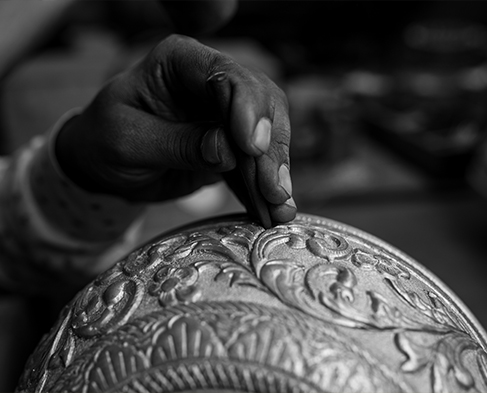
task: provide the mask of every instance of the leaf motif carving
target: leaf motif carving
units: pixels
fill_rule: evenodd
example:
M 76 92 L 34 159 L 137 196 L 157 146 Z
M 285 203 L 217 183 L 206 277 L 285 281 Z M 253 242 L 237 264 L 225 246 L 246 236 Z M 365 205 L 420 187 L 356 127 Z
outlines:
M 340 274 L 336 268 L 328 265 L 317 265 L 308 272 L 301 266 L 297 265 L 291 261 L 281 260 L 274 260 L 266 263 L 261 270 L 260 278 L 267 288 L 286 304 L 319 319 L 329 322 L 349 327 L 364 328 L 371 322 L 369 317 L 351 306 L 354 299 L 353 289 L 347 285 L 353 284 L 354 279 L 350 276 L 349 272 Z M 327 274 L 339 276 L 343 281 L 332 281 L 327 295 L 320 291 L 316 292 L 310 289 L 309 276 L 315 274 L 316 269 L 325 268 L 322 278 Z
M 386 329 L 405 328 L 420 329 L 425 326 L 406 317 L 399 309 L 390 305 L 385 298 L 371 291 L 364 293 L 360 303 L 356 304 L 357 296 L 355 289 L 357 280 L 353 272 L 349 269 L 326 264 L 317 264 L 308 270 L 291 260 L 272 260 L 266 262 L 261 269 L 259 277 L 268 289 L 286 304 L 302 311 L 312 316 L 334 324 L 361 329 Z
M 304 269 L 291 261 L 275 260 L 273 261 L 268 261 L 261 270 L 260 278 L 267 288 L 281 299 L 287 301 L 287 303 L 296 306 L 302 305 L 303 309 L 308 307 L 308 303 L 306 299 L 310 297 L 310 294 L 303 284 L 304 280 Z
M 210 260 L 215 257 L 239 263 L 241 263 L 241 258 L 238 256 L 230 249 L 223 244 L 219 240 L 203 234 L 195 233 L 188 237 L 186 241 L 182 244 L 181 244 L 169 254 L 165 257 L 167 262 L 178 265 L 188 257 L 193 256 L 201 256 L 201 259 L 196 258 L 196 260 Z
M 265 292 L 268 292 L 268 290 L 259 279 L 257 279 L 253 272 L 248 269 L 244 266 L 234 263 L 222 263 L 217 265 L 219 271 L 215 277 L 215 281 L 223 280 L 228 278 L 230 287 L 235 285 L 242 286 L 250 286 Z
M 407 357 L 401 367 L 404 372 L 411 373 L 417 372 L 423 369 L 428 369 L 431 376 L 430 383 L 431 392 L 436 393 L 464 390 L 469 390 L 475 386 L 475 381 L 471 373 L 465 366 L 463 362 L 463 357 L 466 351 L 478 351 L 478 344 L 471 339 L 466 333 L 452 332 L 435 336 L 432 344 L 417 343 L 414 339 L 414 335 L 406 333 L 397 333 L 395 336 L 395 342 L 398 349 Z
M 426 301 L 414 291 L 408 290 L 400 280 L 394 280 L 386 278 L 385 283 L 391 288 L 398 298 L 421 313 L 437 325 L 443 326 L 443 329 L 449 330 L 453 329 L 461 332 L 465 331 L 465 327 L 448 309 L 441 301 L 436 294 L 431 291 L 427 292 L 426 295 L 429 302 Z
M 369 392 L 411 392 L 429 390 L 434 393 L 483 391 L 487 385 L 487 355 L 481 346 L 485 339 L 446 291 L 402 254 L 371 237 L 337 224 L 299 218 L 292 223 L 265 230 L 244 220 L 220 226 L 205 224 L 192 231 L 187 230 L 143 247 L 100 276 L 75 299 L 70 310 L 42 344 L 21 386 L 20 391 L 140 391 L 227 390 L 316 392 L 323 391 Z M 221 287 L 232 295 L 227 299 L 218 292 Z
M 253 242 L 258 232 L 255 226 L 243 225 L 236 225 L 230 228 L 226 227 L 222 227 L 216 232 L 224 236 L 221 239 L 222 244 L 229 246 L 235 246 L 239 247 L 244 250 L 244 253 L 248 254 L 252 247 Z
M 351 259 L 352 264 L 363 270 L 374 270 L 390 279 L 400 278 L 408 280 L 410 277 L 410 273 L 404 268 L 383 255 L 372 254 L 363 250 L 356 248 L 353 252 Z
M 408 361 L 403 364 L 403 370 L 409 372 L 419 372 L 429 367 L 432 392 L 436 393 L 452 387 L 444 385 L 452 375 L 456 383 L 455 387 L 465 389 L 474 386 L 474 379 L 463 363 L 462 354 L 466 351 L 483 351 L 467 332 L 467 328 L 432 290 L 425 292 L 426 299 L 419 295 L 415 289 L 407 289 L 404 283 L 411 279 L 411 274 L 406 267 L 396 262 L 392 256 L 376 248 L 358 247 L 351 251 L 344 238 L 342 243 L 339 236 L 327 231 L 317 232 L 311 227 L 301 228 L 291 225 L 285 231 L 277 227 L 262 234 L 252 256 L 252 263 L 258 276 L 269 290 L 286 304 L 310 315 L 336 325 L 372 330 L 388 330 L 396 332 L 397 347 L 408 356 Z M 394 299 L 388 299 L 382 291 L 367 290 L 357 285 L 357 279 L 351 267 L 335 263 L 337 255 L 332 253 L 333 248 L 343 253 L 341 261 L 348 261 L 359 270 L 379 273 L 383 281 L 408 308 L 416 310 L 416 314 L 406 315 L 401 307 L 394 304 Z M 310 266 L 289 258 L 280 260 L 272 257 L 276 247 L 284 244 L 292 249 L 296 245 L 300 246 L 304 242 L 311 255 L 320 257 L 323 261 Z M 433 336 L 432 344 L 423 348 L 405 338 L 406 331 L 409 338 L 429 334 Z M 426 320 L 419 315 L 427 316 Z

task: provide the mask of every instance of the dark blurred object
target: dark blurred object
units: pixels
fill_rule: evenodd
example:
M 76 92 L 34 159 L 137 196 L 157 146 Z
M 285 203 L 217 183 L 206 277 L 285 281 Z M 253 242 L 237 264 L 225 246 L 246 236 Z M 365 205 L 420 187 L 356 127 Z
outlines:
M 217 33 L 221 36 L 253 36 L 283 60 L 284 79 L 294 80 L 310 74 L 343 80 L 345 90 L 355 98 L 363 124 L 375 138 L 418 165 L 433 182 L 461 184 L 465 169 L 479 140 L 483 137 L 486 120 L 484 110 L 487 81 L 486 31 L 487 19 L 487 3 L 475 1 L 450 2 L 444 1 L 387 2 L 381 1 L 342 1 L 328 2 L 303 0 L 299 2 L 291 1 L 242 1 L 233 22 Z M 306 115 L 312 116 L 303 123 L 312 124 L 315 130 L 321 127 L 322 135 L 300 125 L 293 127 L 293 166 L 305 154 L 316 157 L 321 148 L 324 161 L 330 157 L 330 122 L 311 108 L 316 106 L 312 103 Z M 292 118 L 300 114 L 294 111 Z M 252 29 L 247 28 L 251 20 Z
M 398 45 L 392 67 L 384 69 L 377 68 L 365 72 L 352 74 L 348 82 L 349 88 L 357 93 L 364 121 L 371 134 L 396 149 L 435 176 L 461 179 L 474 150 L 485 133 L 487 118 L 485 114 L 487 79 L 487 32 L 484 26 L 469 21 L 450 19 L 431 19 L 413 23 L 404 30 L 403 39 Z
M 237 10 L 238 0 L 174 0 L 168 1 L 158 0 L 168 15 L 169 19 L 173 26 L 175 32 L 190 35 L 198 35 L 216 31 L 230 20 Z
M 289 72 L 300 73 L 312 69 L 316 71 L 324 66 L 336 65 L 348 67 L 353 63 L 364 65 L 383 63 L 390 55 L 390 51 L 396 46 L 404 28 L 419 15 L 436 12 L 437 5 L 445 1 L 319 1 L 314 0 L 284 1 L 267 0 L 251 1 L 243 1 L 239 2 L 239 9 L 232 21 L 216 34 L 222 37 L 237 36 L 252 37 L 272 49 L 284 60 L 288 60 Z M 461 1 L 459 7 L 468 9 L 477 2 Z M 487 20 L 487 15 L 476 12 Z
M 201 36 L 206 35 L 217 30 L 230 20 L 236 11 L 238 0 L 92 0 L 90 1 L 80 1 L 72 8 L 69 18 L 71 24 L 78 25 L 107 28 L 115 32 L 128 44 L 138 44 L 145 40 L 156 42 L 171 33 L 177 33 L 194 36 Z
M 66 29 L 69 33 L 70 28 L 79 29 L 104 29 L 109 30 L 117 35 L 120 39 L 130 45 L 134 40 L 138 42 L 144 38 L 150 38 L 154 35 L 160 36 L 169 34 L 170 30 L 168 25 L 169 23 L 165 12 L 157 0 L 94 0 L 86 1 L 82 0 L 76 2 L 75 6 L 72 7 L 68 16 Z
M 5 78 L 16 66 L 49 41 L 58 30 L 61 21 L 74 0 L 55 0 L 49 1 L 27 0 L 20 1 L 16 0 L 1 0 L 0 5 L 0 94 L 3 87 Z M 3 107 L 0 111 L 0 154 L 8 153 L 6 130 L 7 126 L 4 118 Z
M 350 156 L 356 135 L 357 127 L 353 104 L 343 89 L 339 78 L 332 76 L 317 76 L 310 75 L 294 79 L 288 82 L 286 89 L 290 107 L 290 115 L 293 134 L 291 145 L 291 154 L 294 165 L 304 161 L 311 161 L 331 166 L 345 160 Z
M 106 80 L 117 59 L 121 49 L 121 44 L 117 37 L 106 31 L 80 30 L 76 33 L 72 31 L 69 50 L 50 49 L 26 61 L 15 68 L 4 82 L 0 94 L 0 107 L 2 111 L 1 121 L 5 124 L 7 132 L 5 136 L 3 150 L 9 154 L 28 142 L 34 135 L 47 132 L 62 114 L 75 107 L 82 107 L 88 104 Z
M 388 151 L 376 145 L 360 131 L 362 127 L 357 114 L 357 106 L 347 88 L 347 73 L 330 73 L 323 75 L 311 75 L 293 78 L 287 83 L 286 90 L 288 95 L 292 130 L 291 147 L 291 154 L 293 181 L 293 195 L 301 209 L 306 210 L 315 209 L 334 200 L 341 200 L 367 197 L 378 198 L 399 194 L 403 195 L 426 189 L 423 177 Z
M 54 0 L 48 1 L 26 0 L 21 1 L 13 0 L 1 0 L 0 6 L 0 81 L 15 66 L 39 46 L 48 41 L 57 30 L 62 19 L 68 9 L 75 0 Z

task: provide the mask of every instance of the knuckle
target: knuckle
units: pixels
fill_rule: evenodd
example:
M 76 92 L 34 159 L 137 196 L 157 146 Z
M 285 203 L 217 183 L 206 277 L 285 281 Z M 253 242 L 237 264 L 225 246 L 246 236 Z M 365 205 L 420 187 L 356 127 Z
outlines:
M 289 138 L 282 133 L 278 133 L 272 140 L 267 153 L 274 161 L 280 163 L 287 162 L 289 157 Z
M 184 35 L 178 34 L 171 34 L 159 43 L 156 48 L 162 47 L 160 48 L 162 48 L 166 46 L 169 47 L 177 47 L 183 44 L 183 45 L 187 43 L 195 43 L 198 41 L 193 38 Z
M 125 84 L 126 77 L 125 73 L 121 73 L 112 78 L 103 88 L 104 89 L 100 90 L 95 99 L 99 104 L 103 103 L 104 104 L 110 102 L 115 102 L 124 95 L 123 93 L 125 89 Z
M 182 35 L 172 34 L 158 43 L 150 52 L 146 57 L 144 62 L 150 67 L 155 67 L 164 66 L 168 62 L 173 61 L 178 58 L 178 54 L 184 54 L 188 55 L 188 50 L 198 44 L 200 43 L 193 38 Z
M 210 77 L 218 73 L 225 72 L 230 73 L 235 71 L 239 66 L 233 59 L 228 56 L 221 53 L 215 50 L 216 51 L 211 51 L 207 53 L 208 59 L 208 76 Z
M 290 142 L 290 129 L 284 125 L 276 125 L 278 126 L 273 126 L 272 132 L 271 145 L 274 144 L 287 148 Z

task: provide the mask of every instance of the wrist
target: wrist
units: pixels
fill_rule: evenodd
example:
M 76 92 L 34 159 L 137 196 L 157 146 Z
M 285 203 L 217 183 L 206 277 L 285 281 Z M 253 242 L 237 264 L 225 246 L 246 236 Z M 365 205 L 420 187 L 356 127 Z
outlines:
M 61 125 L 52 139 L 52 161 L 57 163 L 59 173 L 84 191 L 95 194 L 106 195 L 130 201 L 139 201 L 141 196 L 154 180 L 154 173 L 144 168 L 134 168 L 115 163 L 114 154 L 114 149 L 100 147 L 102 136 L 98 134 L 89 111 L 75 113 Z M 91 134 L 95 136 L 96 140 L 89 140 Z
M 121 198 L 105 193 L 99 192 L 84 173 L 78 155 L 76 137 L 71 131 L 75 131 L 72 127 L 79 127 L 83 116 L 79 110 L 73 110 L 64 115 L 54 128 L 50 135 L 46 152 L 38 155 L 37 163 L 33 168 L 32 175 L 33 193 L 41 199 L 52 198 L 64 201 L 59 205 L 44 211 L 64 232 L 79 238 L 91 241 L 106 241 L 116 238 L 122 234 L 141 213 L 144 205 L 131 203 Z M 43 178 L 43 182 L 35 182 L 38 177 Z M 67 144 L 60 145 L 60 141 Z M 43 187 L 36 187 L 39 183 Z M 60 160 L 61 156 L 65 160 Z M 67 214 L 68 209 L 71 214 Z
M 77 136 L 81 132 L 88 127 L 82 111 L 78 109 L 69 112 L 64 116 L 60 120 L 51 134 L 50 141 L 49 150 L 51 161 L 56 168 L 59 175 L 66 178 L 80 188 L 88 192 L 96 193 L 100 191 L 96 184 L 87 174 L 87 167 L 89 162 L 88 151 L 79 144 Z

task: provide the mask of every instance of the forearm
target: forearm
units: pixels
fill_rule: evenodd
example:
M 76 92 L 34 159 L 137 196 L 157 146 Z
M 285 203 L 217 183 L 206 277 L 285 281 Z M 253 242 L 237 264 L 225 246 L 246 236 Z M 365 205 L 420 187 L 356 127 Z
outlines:
M 0 285 L 11 290 L 34 293 L 49 293 L 53 288 L 55 293 L 63 287 L 80 287 L 94 276 L 128 252 L 136 244 L 142 206 L 127 203 L 118 198 L 92 194 L 80 189 L 64 176 L 57 164 L 51 148 L 52 141 L 45 137 L 38 137 L 17 153 L 1 167 L 0 194 Z

